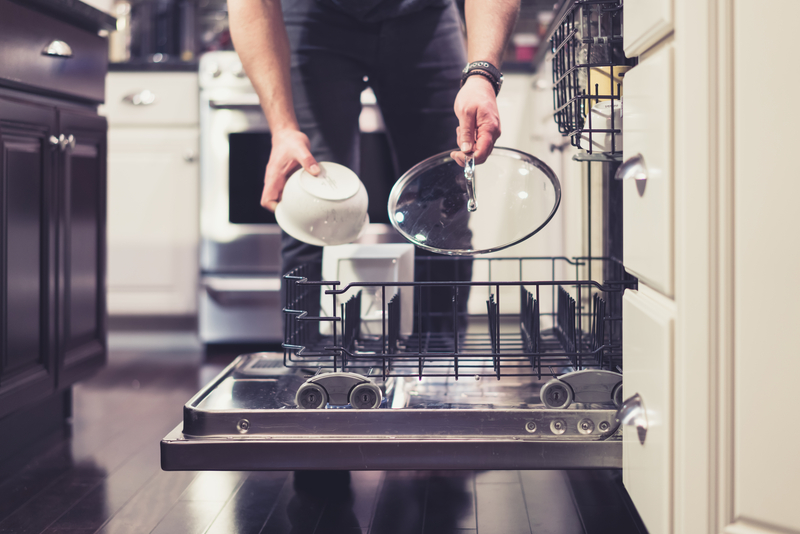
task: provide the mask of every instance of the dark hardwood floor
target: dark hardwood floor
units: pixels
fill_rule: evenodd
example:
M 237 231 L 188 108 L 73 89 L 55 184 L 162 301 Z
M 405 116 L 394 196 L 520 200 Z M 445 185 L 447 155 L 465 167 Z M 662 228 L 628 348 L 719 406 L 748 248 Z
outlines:
M 592 534 L 645 532 L 625 498 L 617 471 L 374 472 L 326 473 L 244 472 L 164 472 L 160 470 L 159 440 L 181 421 L 183 403 L 225 366 L 225 355 L 207 359 L 189 334 L 112 332 L 109 363 L 100 373 L 74 387 L 71 435 L 0 483 L 0 533 L 31 534 L 214 533 L 374 534 L 405 533 Z

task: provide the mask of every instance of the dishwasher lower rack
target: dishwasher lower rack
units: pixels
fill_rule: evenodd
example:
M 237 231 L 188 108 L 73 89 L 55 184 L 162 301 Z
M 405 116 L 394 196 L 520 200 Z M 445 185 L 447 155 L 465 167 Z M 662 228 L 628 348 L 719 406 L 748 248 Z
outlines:
M 552 377 L 586 369 L 622 372 L 622 350 L 621 297 L 625 287 L 635 287 L 636 282 L 617 261 L 606 258 L 568 258 L 562 257 L 465 259 L 456 257 L 423 256 L 416 259 L 418 271 L 469 274 L 470 281 L 356 282 L 342 286 L 341 282 L 309 280 L 304 266 L 286 275 L 284 319 L 284 365 L 339 371 L 368 367 L 382 379 L 405 376 L 469 378 Z M 413 305 L 413 324 L 402 328 L 403 307 Z M 320 298 L 331 298 L 330 316 L 319 316 Z M 484 293 L 486 305 L 477 313 L 467 304 Z M 525 280 L 528 273 L 548 273 L 548 280 Z M 491 279 L 500 270 L 507 275 L 500 281 Z M 603 276 L 604 283 L 593 281 L 592 273 Z M 364 292 L 368 292 L 370 303 L 362 303 Z M 501 306 L 501 297 L 509 299 L 510 305 Z M 368 329 L 364 326 L 366 314 L 370 316 Z
M 489 288 L 487 315 L 474 314 L 455 297 L 443 308 L 419 306 L 427 287 L 465 287 L 460 283 L 413 284 L 419 288 L 413 331 L 407 337 L 391 319 L 387 300 L 380 335 L 366 335 L 353 325 L 354 309 L 327 321 L 292 307 L 291 303 L 319 304 L 310 295 L 328 283 L 337 291 L 336 284 L 297 277 L 287 289 L 287 314 L 297 319 L 286 322 L 287 341 L 313 341 L 302 346 L 287 342 L 284 353 L 258 353 L 241 355 L 184 406 L 184 421 L 160 442 L 163 470 L 293 470 L 316 469 L 372 470 L 413 469 L 558 469 L 621 468 L 622 446 L 616 407 L 610 403 L 574 402 L 566 409 L 548 409 L 541 403 L 540 390 L 554 376 L 577 371 L 622 371 L 617 335 L 621 335 L 616 298 L 631 284 L 614 265 L 602 272 L 620 274 L 617 280 L 600 284 L 581 279 L 557 281 L 556 276 L 565 266 L 580 279 L 594 259 L 540 258 L 552 265 L 553 279 L 547 282 L 468 283 L 472 291 Z M 295 404 L 295 393 L 310 377 L 341 369 L 363 375 L 381 388 L 383 400 L 377 409 L 356 409 L 351 406 L 302 409 Z M 515 314 L 497 302 L 504 291 L 516 292 L 526 290 Z M 318 331 L 322 321 L 338 326 L 327 336 Z M 522 323 L 515 334 L 506 332 L 508 322 Z M 529 313 L 539 307 L 536 324 Z M 429 343 L 420 352 L 420 337 Z M 342 325 L 351 332 L 342 336 Z M 436 331 L 425 331 L 426 324 Z

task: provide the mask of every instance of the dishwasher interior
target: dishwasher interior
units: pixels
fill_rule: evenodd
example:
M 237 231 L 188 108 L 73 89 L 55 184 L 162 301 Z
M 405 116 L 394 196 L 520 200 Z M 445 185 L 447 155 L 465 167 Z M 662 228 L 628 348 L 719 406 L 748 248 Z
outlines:
M 165 470 L 442 469 L 561 469 L 622 467 L 622 444 L 617 413 L 623 403 L 622 292 L 638 283 L 622 266 L 621 187 L 613 178 L 621 155 L 621 79 L 626 61 L 621 54 L 621 2 L 614 0 L 571 1 L 551 32 L 554 116 L 562 134 L 583 151 L 576 158 L 589 171 L 599 161 L 603 168 L 602 223 L 603 251 L 592 251 L 591 238 L 585 255 L 576 257 L 488 257 L 416 256 L 417 272 L 448 263 L 454 272 L 471 272 L 466 281 L 354 282 L 316 279 L 304 266 L 284 276 L 283 352 L 242 354 L 185 405 L 183 422 L 161 441 L 162 466 Z M 591 197 L 586 204 L 588 233 L 592 235 Z M 320 301 L 331 303 L 323 314 Z

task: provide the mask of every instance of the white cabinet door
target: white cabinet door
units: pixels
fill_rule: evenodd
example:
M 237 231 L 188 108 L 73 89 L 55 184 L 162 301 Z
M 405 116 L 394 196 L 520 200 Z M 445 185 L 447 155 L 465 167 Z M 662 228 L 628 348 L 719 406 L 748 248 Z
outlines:
M 673 159 L 673 47 L 669 44 L 654 53 L 628 72 L 625 78 L 623 104 L 624 160 L 641 157 L 646 169 L 646 180 L 626 179 L 623 185 L 623 218 L 624 264 L 626 268 L 650 286 L 669 296 L 673 294 Z
M 796 330 L 800 321 L 800 286 L 796 279 L 800 256 L 800 225 L 798 164 L 796 144 L 775 142 L 783 130 L 800 122 L 800 110 L 786 98 L 786 88 L 795 85 L 799 78 L 795 69 L 786 70 L 788 65 L 794 65 L 796 34 L 776 26 L 776 21 L 790 21 L 800 19 L 800 2 L 793 0 L 774 2 L 766 12 L 760 4 L 738 0 L 733 3 L 733 35 L 738 36 L 733 53 L 733 159 L 734 165 L 733 188 L 734 273 L 733 296 L 733 405 L 733 516 L 736 526 L 729 527 L 726 532 L 749 533 L 799 533 L 800 528 L 800 425 L 795 417 L 800 373 L 800 348 Z M 746 35 L 759 35 L 759 47 L 753 47 Z M 759 76 L 751 76 L 753 67 L 758 67 Z
M 673 0 L 625 0 L 623 10 L 624 21 L 623 42 L 624 51 L 627 57 L 633 57 L 638 56 L 671 32 L 673 28 Z
M 623 298 L 623 344 L 624 364 L 623 397 L 627 399 L 638 393 L 642 400 L 647 422 L 647 430 L 642 444 L 637 427 L 623 426 L 623 482 L 650 534 L 668 534 L 671 528 L 672 460 L 673 411 L 672 367 L 675 304 L 640 283 L 640 291 L 626 291 Z
M 120 128 L 109 130 L 108 183 L 108 307 L 110 314 L 194 314 L 196 310 L 198 259 L 198 187 L 199 177 L 197 159 L 198 133 L 196 128 Z

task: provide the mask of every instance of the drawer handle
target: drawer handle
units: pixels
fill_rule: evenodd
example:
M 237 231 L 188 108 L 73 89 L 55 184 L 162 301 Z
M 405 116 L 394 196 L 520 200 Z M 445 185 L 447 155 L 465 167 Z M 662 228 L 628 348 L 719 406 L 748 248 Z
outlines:
M 73 52 L 70 46 L 66 42 L 59 40 L 54 40 L 46 46 L 42 52 L 42 55 L 69 58 L 73 56 Z
M 640 197 L 643 196 L 646 187 L 648 176 L 648 170 L 643 157 L 641 154 L 637 154 L 621 164 L 615 175 L 615 179 L 620 180 L 635 180 L 637 191 Z
M 636 427 L 640 443 L 644 445 L 648 427 L 646 412 L 643 401 L 640 395 L 637 393 L 622 403 L 622 405 L 616 415 L 616 419 L 617 423 Z
M 156 98 L 155 94 L 151 91 L 146 89 L 136 93 L 132 93 L 122 98 L 123 102 L 136 106 L 145 106 L 153 104 L 155 102 Z
M 627 180 L 631 179 L 640 180 L 647 180 L 648 176 L 647 169 L 643 157 L 640 153 L 630 158 L 620 165 L 615 175 L 616 180 Z

